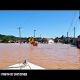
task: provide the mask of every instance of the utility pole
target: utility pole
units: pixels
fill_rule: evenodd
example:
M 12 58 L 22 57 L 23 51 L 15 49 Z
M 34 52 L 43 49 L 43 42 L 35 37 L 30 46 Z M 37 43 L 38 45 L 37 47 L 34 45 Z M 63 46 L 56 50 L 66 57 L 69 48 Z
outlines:
M 74 28 L 74 40 L 75 38 L 75 26 Z
M 19 36 L 20 40 L 19 38 L 20 41 L 20 45 L 21 43 L 21 27 L 18 27 L 19 31 Z
M 21 27 L 18 27 L 19 31 L 19 36 L 21 39 Z
M 73 43 L 75 46 L 75 26 L 74 29 L 74 34 Z
M 67 33 L 67 44 L 68 42 L 68 31 Z
M 35 34 L 36 30 L 34 30 L 34 37 L 35 39 Z

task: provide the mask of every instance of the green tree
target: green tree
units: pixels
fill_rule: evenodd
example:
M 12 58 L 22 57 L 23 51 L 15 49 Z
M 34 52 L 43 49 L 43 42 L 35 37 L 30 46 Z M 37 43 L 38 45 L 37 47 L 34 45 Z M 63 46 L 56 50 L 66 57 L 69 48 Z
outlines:
M 8 43 L 9 39 L 10 40 L 12 39 L 8 36 L 4 36 L 2 39 L 3 44 L 4 43 Z
M 63 34 L 60 38 L 60 42 L 63 43 L 64 43 L 64 40 L 65 38 Z
M 59 38 L 57 36 L 54 40 L 55 43 L 57 43 Z

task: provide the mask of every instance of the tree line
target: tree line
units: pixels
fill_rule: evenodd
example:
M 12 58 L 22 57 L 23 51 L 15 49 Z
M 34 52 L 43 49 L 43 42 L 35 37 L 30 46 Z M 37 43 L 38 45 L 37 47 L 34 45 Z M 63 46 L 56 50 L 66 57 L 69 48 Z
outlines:
M 8 42 L 14 43 L 15 41 L 22 40 L 24 41 L 28 39 L 26 38 L 22 38 L 16 37 L 12 35 L 4 35 L 0 34 L 0 42 L 3 43 L 10 43 Z
M 4 35 L 0 34 L 0 43 L 14 43 L 18 41 L 21 41 L 25 43 L 26 41 L 28 44 L 29 41 L 27 40 L 31 37 L 21 37 L 23 38 L 12 36 L 14 35 Z M 74 38 L 70 37 L 65 37 L 62 35 L 61 37 L 57 37 L 53 39 L 55 43 L 59 43 L 72 44 L 76 44 L 76 37 L 74 42 Z M 41 43 L 47 43 L 47 40 L 44 38 L 35 38 L 35 40 Z

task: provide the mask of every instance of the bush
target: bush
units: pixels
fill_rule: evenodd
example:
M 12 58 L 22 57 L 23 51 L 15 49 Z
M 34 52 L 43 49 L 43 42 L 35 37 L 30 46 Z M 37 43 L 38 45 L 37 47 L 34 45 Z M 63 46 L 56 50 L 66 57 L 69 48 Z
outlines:
M 56 43 L 58 42 L 58 38 L 57 36 L 54 40 L 55 44 Z
M 3 37 L 2 42 L 3 43 L 8 43 L 9 39 L 10 41 L 9 37 Z

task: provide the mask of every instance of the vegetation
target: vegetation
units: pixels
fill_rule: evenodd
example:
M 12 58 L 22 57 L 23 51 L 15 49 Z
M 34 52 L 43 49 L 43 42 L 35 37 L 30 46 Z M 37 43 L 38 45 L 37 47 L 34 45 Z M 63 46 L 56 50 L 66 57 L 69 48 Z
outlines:
M 71 37 L 64 37 L 62 34 L 62 36 L 58 38 L 57 36 L 54 40 L 55 43 L 59 42 L 60 43 L 71 44 L 76 45 L 76 37 L 75 39 Z
M 12 35 L 4 35 L 0 34 L 0 43 L 13 43 L 19 41 L 21 41 L 25 43 L 26 41 L 28 44 L 29 40 L 28 42 L 29 38 L 28 36 L 28 38 L 24 37 L 22 38 L 16 37 Z M 76 44 L 76 38 L 74 41 L 74 38 L 70 37 L 68 37 L 68 38 L 62 35 L 61 37 L 56 37 L 54 40 L 55 43 L 59 43 L 58 42 L 60 43 L 71 44 Z M 35 38 L 35 40 L 41 43 L 47 43 L 49 42 L 45 39 L 47 38 L 42 38 L 38 37 L 40 38 Z
M 54 40 L 55 44 L 56 43 L 60 40 L 59 39 L 57 36 Z
M 3 43 L 7 43 L 11 42 L 12 43 L 16 41 L 17 40 L 27 41 L 27 38 L 21 38 L 10 35 L 4 35 L 0 34 L 0 42 Z

